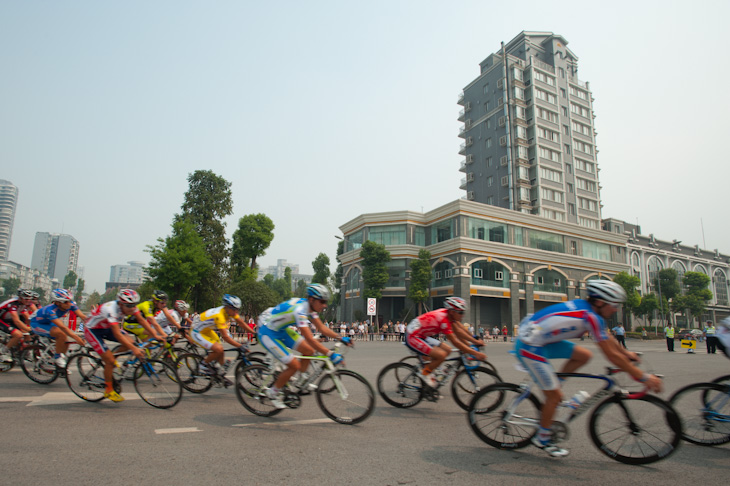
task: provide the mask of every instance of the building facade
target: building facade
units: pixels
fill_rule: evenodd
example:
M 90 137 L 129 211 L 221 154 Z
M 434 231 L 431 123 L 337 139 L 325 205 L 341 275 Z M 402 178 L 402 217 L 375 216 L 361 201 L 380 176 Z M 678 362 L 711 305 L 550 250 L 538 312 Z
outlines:
M 19 288 L 34 289 L 39 289 L 43 291 L 44 298 L 43 303 L 49 302 L 49 298 L 53 289 L 60 287 L 59 281 L 50 277 L 49 276 L 31 268 L 11 261 L 0 262 L 0 280 L 12 278 L 16 278 L 20 281 Z
M 18 197 L 18 188 L 9 181 L 5 180 L 0 180 L 0 262 L 4 262 L 8 260 L 14 222 Z
M 148 276 L 143 262 L 135 261 L 130 261 L 125 265 L 115 265 L 111 267 L 110 274 L 110 279 L 107 287 L 112 283 L 112 287 L 117 286 L 121 286 L 131 284 L 141 285 L 146 280 Z
M 44 232 L 37 232 L 36 234 L 31 262 L 31 268 L 58 280 L 62 282 L 66 275 L 72 271 L 76 273 L 78 264 L 79 252 L 80 247 L 79 243 L 73 236 L 65 234 L 55 234 Z
M 466 199 L 559 221 L 574 223 L 592 229 L 600 229 L 601 209 L 592 95 L 589 84 L 578 79 L 578 58 L 567 46 L 567 41 L 561 36 L 548 32 L 523 32 L 480 63 L 480 75 L 465 87 L 457 103 L 463 106 L 458 119 L 464 123 L 459 135 L 463 140 L 459 153 L 464 156 L 460 170 L 465 173 L 460 188 L 466 190 Z
M 363 294 L 362 266 L 359 254 L 363 242 L 370 240 L 384 245 L 392 257 L 388 265 L 390 277 L 378 307 L 378 320 L 407 320 L 414 317 L 415 307 L 407 298 L 410 281 L 410 262 L 417 258 L 420 249 L 430 251 L 433 274 L 427 308 L 439 308 L 447 296 L 463 297 L 470 305 L 464 320 L 477 326 L 488 327 L 507 325 L 510 330 L 526 315 L 552 304 L 586 296 L 585 287 L 589 279 L 610 279 L 621 271 L 629 271 L 626 249 L 627 236 L 505 209 L 461 199 L 425 213 L 406 211 L 364 214 L 340 226 L 345 239 L 344 252 L 338 257 L 343 267 L 343 277 L 341 283 L 340 318 L 349 322 L 363 316 L 366 304 Z

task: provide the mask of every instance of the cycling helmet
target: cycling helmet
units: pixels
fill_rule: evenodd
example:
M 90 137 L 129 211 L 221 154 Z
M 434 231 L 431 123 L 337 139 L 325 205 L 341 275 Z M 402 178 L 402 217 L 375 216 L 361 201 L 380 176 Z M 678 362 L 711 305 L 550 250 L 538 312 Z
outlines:
M 63 289 L 54 289 L 52 292 L 52 302 L 67 303 L 73 303 L 73 296 L 69 290 Z
M 123 289 L 118 292 L 117 296 L 117 300 L 122 303 L 131 304 L 138 304 L 140 301 L 140 297 L 138 293 L 134 290 L 130 289 Z
M 174 304 L 174 308 L 179 311 L 183 312 L 187 312 L 189 309 L 189 304 L 184 301 L 185 300 L 176 300 Z
M 33 293 L 31 290 L 19 288 L 17 292 L 18 293 L 18 297 L 24 299 L 32 299 L 33 297 Z
M 447 297 L 444 302 L 444 307 L 449 310 L 460 311 L 465 311 L 467 307 L 465 300 L 459 297 Z
M 308 285 L 307 290 L 307 296 L 320 300 L 329 301 L 330 297 L 330 293 L 327 287 L 321 284 L 315 284 Z
M 626 301 L 627 296 L 625 291 L 621 285 L 609 280 L 590 280 L 587 285 L 587 291 L 590 298 L 601 300 L 610 304 L 620 304 Z
M 152 296 L 153 300 L 158 301 L 164 301 L 168 300 L 168 295 L 163 291 L 159 290 L 155 290 L 152 294 Z
M 239 297 L 233 295 L 225 294 L 223 297 L 223 305 L 231 307 L 237 310 L 241 308 L 242 303 Z
M 32 296 L 33 301 L 34 300 L 36 300 L 40 299 L 40 295 L 39 293 L 34 291 L 30 291 Z

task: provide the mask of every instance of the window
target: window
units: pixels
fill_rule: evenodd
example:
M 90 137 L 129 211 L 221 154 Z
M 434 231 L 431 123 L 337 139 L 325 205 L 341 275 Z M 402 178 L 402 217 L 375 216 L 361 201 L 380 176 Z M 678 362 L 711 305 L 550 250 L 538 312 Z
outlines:
M 453 285 L 453 280 L 452 275 L 453 269 L 453 265 L 446 261 L 437 264 L 434 268 L 434 279 L 432 283 L 432 287 L 437 287 Z
M 581 210 L 582 209 L 597 212 L 597 202 L 593 200 L 586 198 L 582 197 L 578 197 L 578 204 Z
M 491 187 L 493 183 L 493 175 L 492 177 L 491 175 L 487 177 L 487 187 Z
M 573 130 L 578 133 L 588 136 L 592 135 L 591 134 L 590 126 L 575 121 L 571 121 L 571 125 Z
M 525 96 L 524 89 L 523 89 L 519 87 L 514 87 L 514 97 L 519 100 L 524 100 L 525 98 Z
M 570 254 L 575 255 L 577 255 L 577 242 L 575 241 L 571 241 L 570 244 L 571 249 L 570 250 Z
M 579 159 L 576 158 L 575 161 L 576 169 L 581 170 L 585 172 L 591 173 L 595 173 L 595 164 L 592 162 L 590 162 Z
M 606 261 L 611 261 L 611 255 L 610 246 L 606 244 L 600 243 L 584 240 L 582 243 L 582 255 L 583 257 Z
M 537 127 L 538 136 L 553 142 L 558 143 L 560 137 L 559 133 L 539 126 Z
M 469 217 L 467 221 L 467 234 L 471 238 L 494 242 L 503 243 L 507 243 L 507 225 L 501 223 Z
M 540 178 L 544 179 L 559 183 L 562 182 L 562 173 L 558 171 L 552 170 L 541 166 L 540 171 Z
M 494 203 L 493 204 L 494 197 L 490 195 L 490 196 L 487 197 L 486 204 L 493 205 Z
M 569 212 L 571 215 L 575 215 L 576 214 L 575 205 L 572 203 L 570 203 L 568 204 Z
M 578 224 L 585 227 L 594 229 L 598 229 L 598 221 L 596 220 L 591 219 L 582 217 L 578 217 Z
M 515 67 L 513 67 L 513 75 L 514 79 L 521 81 L 523 81 L 523 71 Z
M 519 106 L 515 106 L 515 108 L 514 113 L 516 118 L 524 120 L 526 119 L 526 109 L 523 107 Z
M 479 285 L 493 287 L 505 288 L 509 286 L 509 282 L 504 281 L 504 275 L 505 267 L 499 263 L 484 261 L 474 262 L 472 266 L 472 285 Z
M 508 184 L 508 178 L 507 176 L 503 176 L 501 179 L 501 185 L 503 186 L 507 186 Z
M 573 86 L 570 86 L 569 89 L 571 96 L 575 96 L 583 100 L 588 100 L 588 94 L 587 92 L 577 88 Z
M 573 184 L 571 183 L 567 183 L 567 187 L 568 193 L 573 193 L 574 191 Z
M 515 126 L 516 135 L 518 138 L 527 139 L 527 129 L 521 126 L 517 126 L 516 128 Z
M 546 74 L 542 73 L 541 71 L 535 70 L 534 70 L 533 78 L 542 82 L 551 86 L 555 86 L 555 78 Z
M 590 110 L 580 105 L 573 103 L 570 104 L 570 109 L 572 113 L 579 115 L 585 118 L 590 118 Z
M 425 233 L 425 228 L 420 226 L 416 226 L 414 229 L 414 244 L 418 246 L 426 246 Z
M 560 88 L 561 97 L 563 98 L 567 98 L 567 94 L 565 89 L 564 88 Z
M 567 107 L 563 106 L 564 107 L 560 107 L 562 108 L 563 116 L 568 116 L 568 111 Z
M 565 221 L 565 215 L 563 212 L 557 211 L 551 209 L 541 208 L 540 213 L 541 216 L 547 219 L 551 219 L 559 221 Z
M 593 149 L 592 145 L 589 144 L 578 140 L 573 140 L 573 147 L 578 151 L 588 154 L 593 154 Z
M 570 130 L 568 126 L 567 125 L 563 125 L 563 130 L 564 134 L 568 135 L 570 134 Z
M 455 236 L 455 219 L 451 218 L 434 224 L 431 227 L 431 244 L 434 244 L 451 239 Z
M 541 188 L 540 190 L 542 198 L 548 200 L 560 203 L 562 203 L 564 199 L 563 194 L 561 191 L 545 188 Z
M 491 128 L 491 118 L 488 118 L 486 122 L 486 126 L 488 129 Z
M 486 148 L 491 148 L 492 146 L 492 139 L 491 137 L 487 139 L 485 143 L 486 144 Z
M 588 180 L 578 177 L 576 179 L 577 187 L 580 189 L 592 192 L 596 192 L 596 183 L 593 181 Z
M 570 145 L 566 144 L 564 144 L 564 150 L 566 154 L 570 155 L 571 153 Z
M 557 104 L 557 99 L 555 95 L 546 91 L 542 90 L 538 88 L 534 88 L 535 96 L 536 98 L 547 102 L 553 104 Z
M 530 158 L 529 157 L 528 148 L 521 145 L 517 147 L 517 153 L 518 157 L 526 159 Z
M 565 167 L 566 171 L 568 174 L 572 174 L 572 165 L 567 163 L 566 162 Z
M 356 290 L 360 288 L 360 272 L 358 268 L 354 268 L 346 275 L 346 290 Z
M 552 161 L 559 162 L 561 161 L 560 156 L 560 152 L 554 151 L 544 147 L 540 147 L 539 152 L 540 157 L 547 159 Z
M 373 226 L 369 227 L 369 232 L 368 239 L 374 242 L 388 246 L 389 245 L 401 245 L 406 243 L 406 225 L 390 225 L 388 226 Z
M 483 92 L 486 96 L 488 94 L 489 88 L 489 83 L 486 83 L 483 88 Z
M 480 268 L 473 268 L 473 274 L 474 278 L 476 278 L 481 279 L 483 275 L 483 270 Z
M 490 156 L 486 158 L 487 165 L 488 167 L 492 167 L 492 162 L 493 164 L 492 157 Z
M 558 114 L 544 108 L 538 106 L 536 109 L 538 117 L 556 124 L 558 123 Z
M 346 237 L 346 240 L 350 243 L 351 249 L 357 249 L 361 247 L 363 243 L 363 232 L 362 230 L 355 233 L 351 234 Z M 347 247 L 347 244 L 344 245 Z

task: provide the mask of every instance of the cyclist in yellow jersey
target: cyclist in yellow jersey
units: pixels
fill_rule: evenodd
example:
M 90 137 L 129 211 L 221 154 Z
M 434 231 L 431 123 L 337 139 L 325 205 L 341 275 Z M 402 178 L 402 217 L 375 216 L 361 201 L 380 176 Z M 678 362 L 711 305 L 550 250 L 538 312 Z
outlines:
M 124 322 L 123 329 L 137 336 L 141 341 L 145 341 L 150 337 L 164 341 L 167 337 L 161 326 L 156 321 L 154 315 L 159 311 L 163 312 L 169 322 L 176 322 L 173 318 L 166 306 L 168 298 L 167 294 L 163 291 L 159 290 L 154 290 L 151 300 L 139 303 L 136 307 L 145 319 L 140 322 L 133 316 L 126 317 Z
M 200 366 L 200 372 L 216 374 L 218 370 L 215 363 L 224 364 L 224 350 L 216 331 L 220 333 L 220 338 L 227 343 L 237 348 L 244 345 L 232 339 L 228 332 L 229 320 L 233 319 L 244 329 L 250 333 L 254 332 L 238 313 L 241 307 L 241 300 L 236 296 L 225 294 L 223 298 L 223 306 L 207 310 L 194 319 L 190 333 L 191 341 L 209 351 Z

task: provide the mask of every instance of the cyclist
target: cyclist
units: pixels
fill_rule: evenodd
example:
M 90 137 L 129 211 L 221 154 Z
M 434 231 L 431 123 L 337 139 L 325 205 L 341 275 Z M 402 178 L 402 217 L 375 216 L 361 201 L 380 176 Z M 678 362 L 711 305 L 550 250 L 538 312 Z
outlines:
M 155 290 L 152 295 L 152 299 L 138 304 L 137 307 L 144 317 L 143 321 L 138 320 L 135 315 L 130 315 L 126 317 L 123 326 L 125 330 L 135 335 L 140 341 L 144 341 L 151 337 L 157 339 L 164 341 L 166 337 L 165 332 L 155 319 L 155 314 L 162 313 L 168 322 L 176 322 L 170 313 L 166 306 L 168 298 L 167 294 L 163 291 L 159 290 Z
M 449 355 L 453 349 L 446 343 L 439 341 L 438 337 L 440 333 L 446 336 L 453 345 L 463 353 L 472 355 L 477 359 L 483 362 L 487 359 L 486 355 L 469 347 L 468 342 L 477 346 L 484 346 L 484 342 L 471 336 L 460 321 L 466 310 L 466 301 L 459 297 L 447 297 L 444 302 L 444 308 L 428 312 L 413 319 L 406 328 L 405 342 L 408 347 L 420 355 L 429 357 L 431 361 L 423 366 L 422 373 L 424 382 L 432 388 L 437 388 L 437 383 L 431 374 Z
M 560 382 L 548 359 L 564 358 L 569 360 L 563 365 L 561 372 L 566 373 L 574 372 L 589 361 L 592 355 L 588 349 L 574 344 L 566 339 L 578 338 L 586 331 L 591 333 L 598 346 L 608 360 L 654 391 L 661 392 L 662 384 L 660 378 L 644 372 L 630 362 L 639 360 L 636 354 L 622 348 L 616 340 L 608 335 L 604 319 L 612 317 L 626 299 L 626 293 L 618 283 L 605 280 L 590 280 L 587 286 L 588 300 L 579 299 L 550 306 L 533 315 L 528 315 L 520 324 L 519 335 L 514 348 L 519 361 L 528 371 L 535 382 L 544 392 L 545 400 L 542 409 L 539 432 L 532 439 L 533 444 L 555 457 L 566 456 L 569 452 L 551 441 L 551 427 L 555 411 L 562 398 Z
M 228 331 L 228 323 L 231 318 L 249 332 L 253 332 L 240 315 L 241 301 L 237 296 L 225 294 L 222 301 L 222 306 L 206 310 L 193 320 L 190 335 L 191 341 L 205 349 L 209 352 L 200 365 L 201 373 L 218 374 L 219 370 L 215 363 L 222 365 L 224 361 L 224 350 L 220 340 L 221 339 L 237 349 L 245 345 L 233 340 Z M 219 337 L 215 331 L 221 333 Z
M 721 350 L 726 356 L 726 357 L 730 358 L 730 316 L 721 321 L 716 327 L 716 333 L 715 335 L 717 348 Z
M 267 394 L 274 406 L 281 409 L 286 408 L 282 389 L 297 370 L 304 374 L 308 366 L 308 360 L 300 360 L 290 353 L 292 349 L 309 356 L 314 355 L 315 351 L 330 358 L 335 365 L 343 361 L 343 356 L 328 349 L 315 339 L 310 327 L 310 321 L 319 333 L 332 339 L 339 339 L 347 345 L 351 345 L 350 337 L 342 337 L 323 324 L 318 315 L 326 308 L 330 295 L 329 290 L 319 283 L 307 286 L 307 298 L 293 298 L 265 311 L 259 316 L 257 329 L 259 341 L 266 350 L 287 367 L 278 377 L 271 388 L 267 390 Z
M 87 321 L 84 326 L 84 338 L 100 356 L 104 362 L 105 391 L 104 396 L 114 402 L 120 402 L 125 399 L 113 389 L 113 371 L 117 363 L 113 354 L 104 341 L 109 340 L 118 342 L 122 344 L 120 351 L 130 350 L 137 358 L 142 359 L 144 355 L 142 349 L 136 347 L 132 339 L 120 328 L 126 316 L 135 316 L 140 323 L 145 322 L 145 318 L 141 314 L 137 308 L 140 298 L 137 292 L 131 289 L 123 289 L 118 292 L 116 301 L 111 301 L 101 305 Z
M 86 321 L 87 317 L 84 313 L 80 311 L 73 299 L 72 293 L 65 289 L 55 289 L 52 293 L 51 304 L 39 309 L 30 316 L 30 322 L 31 332 L 40 336 L 48 337 L 54 340 L 56 352 L 54 356 L 57 367 L 62 368 L 66 368 L 66 360 L 65 353 L 67 352 L 69 343 L 66 338 L 70 337 L 83 347 L 85 343 L 79 336 L 68 328 L 60 319 L 72 310 L 82 321 Z
M 10 340 L 5 344 L 9 352 L 18 345 L 23 337 L 23 333 L 30 333 L 30 327 L 26 325 L 27 317 L 26 307 L 31 305 L 32 291 L 24 289 L 18 289 L 18 296 L 0 303 L 0 330 L 10 335 Z M 13 358 L 9 355 L 0 355 L 0 361 L 7 362 L 12 362 Z M 22 318 L 25 313 L 25 319 Z

